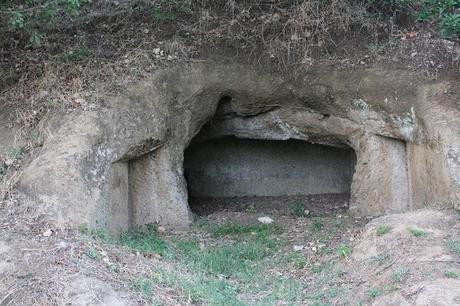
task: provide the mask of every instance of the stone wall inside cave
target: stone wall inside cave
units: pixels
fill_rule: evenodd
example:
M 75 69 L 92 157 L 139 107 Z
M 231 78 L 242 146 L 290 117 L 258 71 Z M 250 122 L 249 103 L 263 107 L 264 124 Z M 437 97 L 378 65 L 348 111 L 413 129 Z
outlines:
M 184 167 L 188 188 L 188 197 L 218 197 L 280 196 L 326 194 L 349 194 L 355 165 L 355 157 L 352 149 L 341 148 L 311 144 L 305 141 L 293 140 L 280 140 L 274 141 L 266 140 L 239 139 L 232 137 L 228 137 L 197 143 L 193 143 L 185 151 Z

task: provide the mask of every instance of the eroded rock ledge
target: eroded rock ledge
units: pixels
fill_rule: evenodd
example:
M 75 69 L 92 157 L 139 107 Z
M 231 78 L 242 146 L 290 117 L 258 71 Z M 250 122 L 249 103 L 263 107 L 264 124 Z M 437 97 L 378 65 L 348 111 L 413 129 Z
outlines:
M 288 79 L 278 75 L 263 73 L 247 66 L 223 66 L 210 63 L 171 68 L 157 72 L 150 79 L 130 88 L 122 96 L 106 98 L 106 106 L 92 111 L 78 111 L 56 117 L 49 122 L 42 151 L 24 172 L 20 186 L 29 204 L 48 216 L 57 223 L 75 226 L 85 223 L 95 227 L 103 227 L 115 232 L 136 225 L 157 222 L 167 227 L 179 229 L 187 228 L 191 220 L 187 199 L 187 190 L 183 172 L 184 150 L 207 122 L 216 116 L 220 116 L 213 129 L 202 133 L 209 138 L 232 135 L 240 138 L 259 139 L 296 139 L 332 146 L 349 146 L 356 152 L 357 160 L 351 191 L 350 210 L 356 214 L 370 216 L 409 210 L 428 204 L 449 206 L 458 204 L 460 197 L 460 119 L 459 110 L 449 106 L 449 102 L 459 98 L 459 84 L 451 82 L 429 82 L 405 72 L 374 69 L 354 71 L 335 71 L 327 67 L 317 67 L 300 78 Z

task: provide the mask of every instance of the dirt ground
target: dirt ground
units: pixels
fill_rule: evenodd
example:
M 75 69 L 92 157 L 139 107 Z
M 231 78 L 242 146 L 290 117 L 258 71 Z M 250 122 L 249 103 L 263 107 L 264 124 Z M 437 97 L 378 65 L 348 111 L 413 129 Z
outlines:
M 218 211 L 239 212 L 243 211 L 252 212 L 256 212 L 264 214 L 282 214 L 286 215 L 293 214 L 300 216 L 305 214 L 311 216 L 330 216 L 345 212 L 348 208 L 349 194 L 319 194 L 317 195 L 307 195 L 285 196 L 279 197 L 269 196 L 222 198 L 193 198 L 189 199 L 191 210 L 199 216 L 206 216 Z
M 119 239 L 112 238 L 102 231 L 89 231 L 84 225 L 78 230 L 51 228 L 45 220 L 18 214 L 12 203 L 2 206 L 0 225 L 0 305 L 264 305 L 460 305 L 460 215 L 454 211 L 423 210 L 369 220 L 355 218 L 341 211 L 321 215 L 296 216 L 292 210 L 261 209 L 257 204 L 243 209 L 214 210 L 205 216 L 199 216 L 189 232 L 170 233 L 161 228 L 128 234 Z M 275 221 L 271 224 L 263 224 L 257 220 L 261 217 L 269 217 Z

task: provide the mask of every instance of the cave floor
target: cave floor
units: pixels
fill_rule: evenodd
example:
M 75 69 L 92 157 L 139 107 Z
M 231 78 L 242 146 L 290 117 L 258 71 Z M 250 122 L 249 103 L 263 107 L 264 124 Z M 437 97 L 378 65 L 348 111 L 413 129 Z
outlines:
M 199 216 L 207 216 L 219 212 L 249 212 L 262 214 L 291 215 L 299 217 L 312 216 L 332 216 L 345 213 L 348 209 L 349 199 L 349 194 L 318 194 L 316 195 L 273 196 L 234 197 L 222 198 L 200 197 L 190 197 L 189 202 L 192 212 Z

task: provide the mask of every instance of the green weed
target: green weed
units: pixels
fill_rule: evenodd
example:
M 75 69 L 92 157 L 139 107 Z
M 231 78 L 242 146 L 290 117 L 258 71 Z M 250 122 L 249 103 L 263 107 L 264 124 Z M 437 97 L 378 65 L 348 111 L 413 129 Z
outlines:
M 226 280 L 221 278 L 216 278 L 205 274 L 200 271 L 194 271 L 194 273 L 185 273 L 182 271 L 168 271 L 163 269 L 159 269 L 152 275 L 152 280 L 156 283 L 163 284 L 167 286 L 180 289 L 190 300 L 191 304 L 222 305 L 243 305 L 237 296 L 238 290 Z
M 11 159 L 16 160 L 22 158 L 25 152 L 24 148 L 19 146 L 20 147 L 15 147 L 10 150 L 8 154 L 8 157 Z
M 148 228 L 144 229 L 137 229 L 122 233 L 118 241 L 118 243 L 136 251 L 148 253 L 155 253 L 160 255 L 164 255 L 167 250 L 167 246 L 165 242 L 157 236 L 159 235 L 154 228 Z
M 405 281 L 409 275 L 409 269 L 405 268 L 401 268 L 391 276 L 392 281 L 396 283 L 401 283 Z
M 370 288 L 367 292 L 369 297 L 374 298 L 379 297 L 377 296 L 381 295 L 381 291 L 377 288 Z
M 315 218 L 314 220 L 313 218 L 313 222 L 310 226 L 310 230 L 314 233 L 316 233 L 320 232 L 323 227 L 323 224 L 319 218 Z
M 350 246 L 341 244 L 343 245 L 341 245 L 338 246 L 336 251 L 338 255 L 342 256 L 343 257 L 347 257 L 351 254 L 352 250 L 352 248 Z
M 298 202 L 295 203 L 290 206 L 291 214 L 297 217 L 306 217 L 304 205 L 305 204 Z
M 176 15 L 174 13 L 170 12 L 163 11 L 159 9 L 156 8 L 151 11 L 151 15 L 154 22 L 159 23 L 165 22 L 168 21 L 173 21 L 176 19 Z
M 384 252 L 376 256 L 371 258 L 371 261 L 377 263 L 378 266 L 380 266 L 387 262 L 392 257 L 386 252 Z
M 448 240 L 447 241 L 447 246 L 450 250 L 458 255 L 460 255 L 460 241 L 452 240 L 454 239 L 450 239 Z
M 265 237 L 271 234 L 278 234 L 282 232 L 282 228 L 278 225 L 274 224 L 265 224 L 259 223 L 257 224 L 244 225 L 240 224 L 226 224 L 215 226 L 210 226 L 209 230 L 211 234 L 214 238 L 225 236 L 234 235 L 244 235 L 249 234 L 254 235 L 258 237 Z
M 153 293 L 153 286 L 154 284 L 152 280 L 145 278 L 137 278 L 132 282 L 131 286 L 133 289 L 141 293 L 146 297 L 150 297 Z
M 382 236 L 390 232 L 391 231 L 391 227 L 387 225 L 382 225 L 384 224 L 377 226 L 376 232 L 378 236 Z
M 273 254 L 277 249 L 272 245 L 266 243 L 266 241 L 255 240 L 247 242 L 235 242 L 216 247 L 211 247 L 203 249 L 200 248 L 198 241 L 182 241 L 177 243 L 178 255 L 186 262 L 195 268 L 213 275 L 223 275 L 229 277 L 236 277 L 240 276 L 249 277 L 256 272 L 255 265 L 268 256 Z
M 64 53 L 61 58 L 63 62 L 75 62 L 82 61 L 87 58 L 89 57 L 90 53 L 88 49 L 86 48 L 79 48 L 71 50 L 70 50 Z
M 6 176 L 7 170 L 7 166 L 2 162 L 0 162 L 0 177 L 4 176 L 5 174 Z
M 445 277 L 450 278 L 459 278 L 459 274 L 453 271 L 445 271 L 444 274 Z
M 97 257 L 97 250 L 93 248 L 89 248 L 86 252 L 85 254 L 90 258 L 92 259 L 96 259 Z
M 414 236 L 417 237 L 423 237 L 427 236 L 427 233 L 422 230 L 414 228 L 409 227 L 408 229 L 407 227 L 408 232 Z
M 296 251 L 289 254 L 288 259 L 287 257 L 288 262 L 292 263 L 297 269 L 303 269 L 306 265 L 307 261 L 306 263 L 305 257 L 300 254 L 300 253 Z

